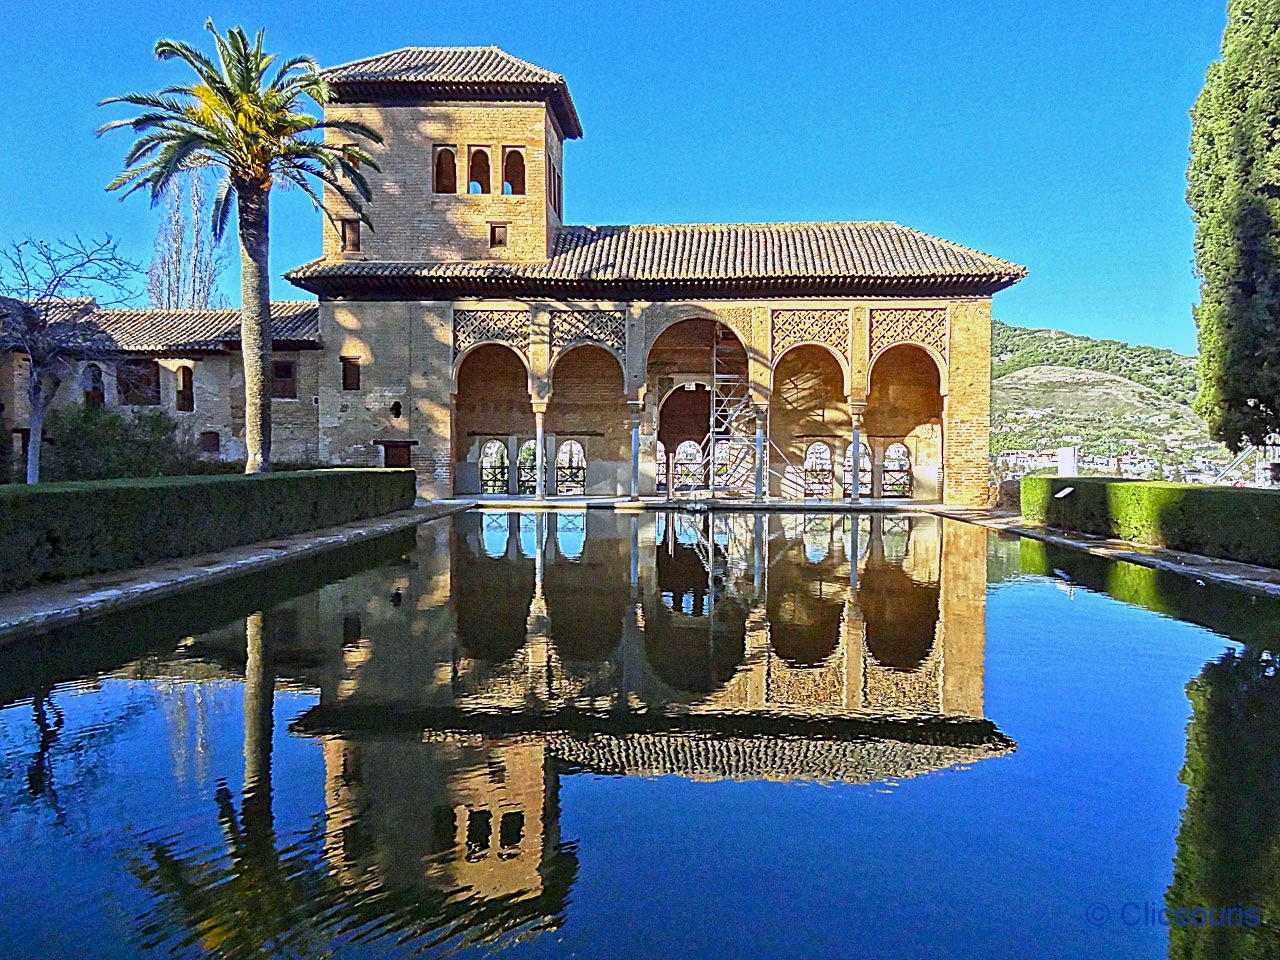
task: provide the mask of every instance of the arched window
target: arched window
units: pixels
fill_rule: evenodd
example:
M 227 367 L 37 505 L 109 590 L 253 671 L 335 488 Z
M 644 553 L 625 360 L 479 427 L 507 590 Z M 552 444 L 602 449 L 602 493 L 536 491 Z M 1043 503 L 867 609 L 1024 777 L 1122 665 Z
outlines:
M 535 494 L 537 490 L 537 464 L 536 445 L 534 440 L 527 440 L 519 448 L 517 461 L 518 477 L 518 494 Z
M 453 194 L 457 192 L 456 156 L 454 150 L 448 147 L 441 147 L 437 150 L 434 162 L 433 183 L 433 189 L 435 193 Z
M 703 485 L 702 474 L 703 460 L 702 448 L 697 442 L 690 440 L 685 440 L 678 445 L 675 452 L 673 489 L 691 489 Z
M 490 164 L 488 152 L 483 149 L 473 149 L 470 155 L 469 164 L 469 194 L 487 194 L 491 193 Z
M 858 489 L 859 495 L 871 495 L 871 454 L 867 445 L 860 442 L 859 447 L 861 455 L 858 470 Z M 851 443 L 846 449 L 843 465 L 843 485 L 847 493 L 852 490 L 853 478 L 853 448 Z
M 508 457 L 505 443 L 498 440 L 489 440 L 483 445 L 480 456 L 480 471 L 481 489 L 482 493 L 503 494 L 508 493 L 508 476 L 509 472 Z
M 912 493 L 912 477 L 910 452 L 903 442 L 895 442 L 886 449 L 882 474 L 882 497 L 910 497 Z
M 85 368 L 83 374 L 83 380 L 84 402 L 86 406 L 100 407 L 104 405 L 105 399 L 105 390 L 103 377 L 101 369 L 97 364 L 90 363 Z
M 194 412 L 193 372 L 190 366 L 181 366 L 176 369 L 177 387 L 175 403 L 178 412 Z
M 525 162 L 522 152 L 512 148 L 505 153 L 503 165 L 503 195 L 525 195 L 526 191 Z
M 556 459 L 556 492 L 560 494 L 585 495 L 585 480 L 586 464 L 584 447 L 577 440 L 566 440 L 560 446 Z
M 804 496 L 830 497 L 833 479 L 832 455 L 831 448 L 821 440 L 811 444 L 806 451 L 804 465 Z

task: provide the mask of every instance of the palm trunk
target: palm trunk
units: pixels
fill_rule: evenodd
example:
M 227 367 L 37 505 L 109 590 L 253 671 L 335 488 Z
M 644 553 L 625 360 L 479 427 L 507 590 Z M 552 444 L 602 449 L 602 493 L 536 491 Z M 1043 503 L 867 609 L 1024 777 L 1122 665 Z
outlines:
M 268 225 L 269 193 L 257 185 L 241 185 L 237 187 L 238 217 L 242 274 L 241 342 L 245 385 L 245 410 L 246 474 L 264 473 L 270 469 L 271 437 L 271 364 L 272 342 L 269 292 L 268 253 Z
M 49 406 L 61 382 L 61 378 L 48 371 L 36 368 L 33 364 L 28 383 L 29 417 L 29 435 L 27 449 L 26 484 L 36 484 L 40 482 L 40 465 L 42 446 L 44 421 Z

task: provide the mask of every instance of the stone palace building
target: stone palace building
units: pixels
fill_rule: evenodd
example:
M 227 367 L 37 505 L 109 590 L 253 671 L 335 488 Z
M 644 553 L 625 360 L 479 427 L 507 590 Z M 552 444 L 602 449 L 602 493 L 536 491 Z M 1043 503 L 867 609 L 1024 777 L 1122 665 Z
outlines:
M 901 496 L 983 503 L 989 490 L 990 298 L 1026 275 L 1023 267 L 891 222 L 583 226 L 564 223 L 564 143 L 584 133 L 564 78 L 492 47 L 408 48 L 327 69 L 333 92 L 325 116 L 359 120 L 380 132 L 379 171 L 370 171 L 372 232 L 331 192 L 334 221 L 324 221 L 323 256 L 285 275 L 319 301 L 274 304 L 275 460 L 413 466 L 426 498 L 486 493 L 648 495 L 672 488 L 791 497 Z M 210 457 L 243 457 L 243 394 L 235 311 L 100 310 L 96 319 L 125 353 L 123 375 L 98 362 L 81 374 L 83 395 L 107 403 L 158 404 L 172 411 Z M 17 446 L 23 431 L 23 364 L 11 361 L 0 373 L 0 389 Z

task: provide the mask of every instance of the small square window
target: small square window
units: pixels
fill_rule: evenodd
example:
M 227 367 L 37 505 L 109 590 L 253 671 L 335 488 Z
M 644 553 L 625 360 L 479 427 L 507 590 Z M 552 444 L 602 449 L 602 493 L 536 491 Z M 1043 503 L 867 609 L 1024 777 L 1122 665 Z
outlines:
M 490 223 L 490 244 L 491 248 L 502 248 L 508 245 L 508 224 Z
M 342 390 L 347 391 L 361 390 L 361 374 L 359 357 L 341 357 L 342 377 Z
M 272 398 L 277 399 L 297 399 L 296 365 L 293 361 L 272 361 Z
M 361 248 L 360 239 L 360 221 L 356 219 L 343 219 L 338 222 L 340 226 L 341 248 L 342 252 L 359 252 Z
M 203 454 L 211 454 L 215 455 L 220 453 L 220 434 L 216 431 L 204 431 L 199 434 L 198 442 L 199 452 Z

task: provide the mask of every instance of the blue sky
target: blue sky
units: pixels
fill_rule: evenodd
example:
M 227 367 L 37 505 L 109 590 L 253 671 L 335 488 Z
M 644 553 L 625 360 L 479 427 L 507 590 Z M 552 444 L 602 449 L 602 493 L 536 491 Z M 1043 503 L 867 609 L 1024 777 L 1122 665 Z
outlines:
M 0 240 L 110 231 L 139 259 L 148 257 L 156 218 L 140 196 L 123 203 L 103 191 L 128 145 L 126 134 L 95 140 L 93 130 L 114 114 L 93 104 L 103 96 L 158 88 L 182 76 L 179 66 L 154 62 L 150 47 L 162 36 L 200 41 L 206 15 L 223 25 L 266 26 L 269 47 L 285 53 L 310 52 L 326 66 L 406 45 L 494 44 L 566 76 L 587 136 L 568 145 L 565 175 L 566 219 L 578 223 L 695 222 L 890 219 L 1026 264 L 1031 277 L 996 299 L 995 315 L 1007 321 L 1194 351 L 1191 221 L 1183 198 L 1190 108 L 1220 45 L 1224 0 L 1139 0 L 1110 4 L 990 0 L 854 0 L 830 4 L 650 2 L 326 2 L 10 0 L 0 7 L 0 128 L 4 129 L 3 165 L 9 189 L 0 192 Z M 279 198 L 273 211 L 273 268 L 277 273 L 319 254 L 319 215 L 297 194 Z M 277 279 L 274 294 L 288 297 L 294 289 Z M 225 284 L 235 296 L 238 269 Z

